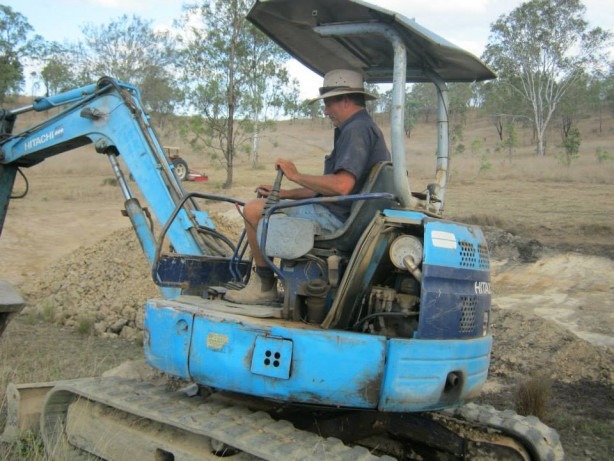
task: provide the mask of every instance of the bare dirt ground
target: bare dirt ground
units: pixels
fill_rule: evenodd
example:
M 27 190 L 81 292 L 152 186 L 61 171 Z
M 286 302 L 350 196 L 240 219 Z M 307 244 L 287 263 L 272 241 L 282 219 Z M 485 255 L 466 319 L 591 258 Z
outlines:
M 502 408 L 515 408 L 517 386 L 531 377 L 549 383 L 550 397 L 544 421 L 559 431 L 569 460 L 614 460 L 614 213 L 614 161 L 597 163 L 593 153 L 597 145 L 614 152 L 614 128 L 610 125 L 602 135 L 594 134 L 585 141 L 586 153 L 569 169 L 552 157 L 536 160 L 525 145 L 511 162 L 504 153 L 489 151 L 490 167 L 484 167 L 484 151 L 452 159 L 446 210 L 446 217 L 485 224 L 493 263 L 494 299 L 492 329 L 495 340 L 490 379 L 480 400 Z M 12 201 L 0 242 L 0 278 L 12 282 L 29 302 L 26 310 L 10 324 L 0 341 L 0 403 L 7 383 L 56 379 L 98 374 L 128 359 L 141 359 L 139 342 L 143 301 L 157 292 L 127 219 L 121 215 L 122 199 L 119 189 L 113 185 L 106 159 L 86 148 L 57 157 L 26 172 L 31 185 L 27 198 Z M 329 129 L 321 124 L 306 123 L 286 126 L 264 140 L 261 163 L 268 167 L 252 170 L 245 159 L 238 162 L 233 190 L 220 190 L 226 173 L 192 152 L 187 157 L 192 168 L 206 172 L 210 179 L 205 183 L 185 183 L 187 189 L 213 192 L 249 200 L 256 184 L 270 183 L 275 173 L 268 165 L 278 156 L 293 157 L 299 165 L 318 173 L 322 158 L 331 144 Z M 432 151 L 425 141 L 432 133 L 424 129 L 424 138 L 417 133 L 409 142 L 412 189 L 421 190 L 430 181 L 434 165 Z M 225 229 L 235 228 L 238 216 L 226 205 L 208 204 Z M 469 136 L 484 139 L 484 146 L 495 145 L 488 125 L 483 123 Z M 19 180 L 16 189 L 26 186 Z

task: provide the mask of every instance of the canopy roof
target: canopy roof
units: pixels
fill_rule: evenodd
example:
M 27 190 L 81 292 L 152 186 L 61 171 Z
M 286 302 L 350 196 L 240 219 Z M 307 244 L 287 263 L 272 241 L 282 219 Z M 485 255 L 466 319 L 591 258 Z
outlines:
M 341 68 L 353 69 L 362 73 L 366 81 L 372 83 L 390 83 L 393 77 L 394 51 L 389 40 L 382 35 L 369 33 L 339 37 L 323 37 L 315 31 L 313 27 L 354 23 L 382 23 L 390 25 L 400 36 L 407 49 L 407 82 L 423 82 L 432 81 L 426 75 L 433 72 L 446 82 L 471 82 L 496 78 L 495 73 L 476 57 L 421 26 L 414 21 L 403 16 L 359 0 L 257 0 L 248 14 L 248 19 L 300 62 L 318 74 L 323 75 L 329 70 Z

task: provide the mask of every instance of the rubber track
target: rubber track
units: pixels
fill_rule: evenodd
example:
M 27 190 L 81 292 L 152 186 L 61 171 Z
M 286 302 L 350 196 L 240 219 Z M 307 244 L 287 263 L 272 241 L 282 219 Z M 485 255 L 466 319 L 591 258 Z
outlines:
M 557 432 L 540 421 L 537 417 L 531 416 L 524 417 L 510 410 L 500 411 L 489 405 L 481 405 L 470 403 L 458 408 L 441 411 L 442 415 L 454 418 L 459 418 L 477 424 L 495 428 L 521 442 L 529 451 L 535 461 L 564 461 L 564 451 Z
M 319 460 L 360 461 L 382 460 L 389 461 L 395 459 L 388 456 L 377 456 L 372 454 L 364 447 L 351 447 L 334 438 L 325 439 L 315 434 L 297 429 L 288 421 L 276 421 L 263 411 L 253 412 L 243 406 L 226 404 L 215 402 L 209 403 L 199 398 L 190 398 L 180 392 L 169 392 L 165 387 L 119 378 L 106 377 L 71 381 L 70 383 L 55 388 L 50 392 L 68 392 L 109 406 L 125 412 L 215 439 L 264 460 Z M 54 428 L 43 428 L 43 430 L 54 431 Z

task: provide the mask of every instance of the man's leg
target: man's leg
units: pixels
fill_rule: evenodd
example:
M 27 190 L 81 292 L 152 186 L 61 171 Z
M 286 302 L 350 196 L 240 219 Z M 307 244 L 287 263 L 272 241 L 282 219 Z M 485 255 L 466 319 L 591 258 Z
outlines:
M 255 268 L 246 287 L 241 290 L 230 290 L 226 292 L 225 299 L 232 302 L 243 304 L 259 304 L 271 302 L 277 299 L 277 281 L 274 273 L 267 264 L 265 258 L 260 250 L 257 234 L 257 230 L 258 224 L 262 216 L 265 200 L 263 199 L 254 199 L 246 204 L 243 211 L 247 238 L 254 261 Z
M 257 232 L 258 224 L 262 216 L 265 199 L 254 199 L 246 204 L 243 210 L 248 243 L 252 252 L 255 265 L 254 271 L 247 286 L 241 290 L 230 290 L 226 292 L 225 299 L 232 302 L 242 304 L 259 304 L 272 302 L 277 299 L 277 281 L 274 273 L 267 264 L 264 256 L 260 250 Z M 332 233 L 344 224 L 327 208 L 322 205 L 315 204 L 288 208 L 284 209 L 284 214 L 309 220 L 316 221 L 325 232 Z
M 260 251 L 257 233 L 258 224 L 262 216 L 265 202 L 264 199 L 254 199 L 247 203 L 244 208 L 243 213 L 247 237 L 249 246 L 252 253 L 255 265 L 262 267 L 267 266 L 264 257 Z

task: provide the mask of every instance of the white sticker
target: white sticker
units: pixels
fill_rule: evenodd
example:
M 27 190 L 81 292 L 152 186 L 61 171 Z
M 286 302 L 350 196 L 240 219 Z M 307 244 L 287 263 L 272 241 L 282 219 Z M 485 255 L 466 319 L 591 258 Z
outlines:
M 441 248 L 453 249 L 454 251 L 457 247 L 456 236 L 453 233 L 441 231 L 432 231 L 431 235 L 433 246 Z

